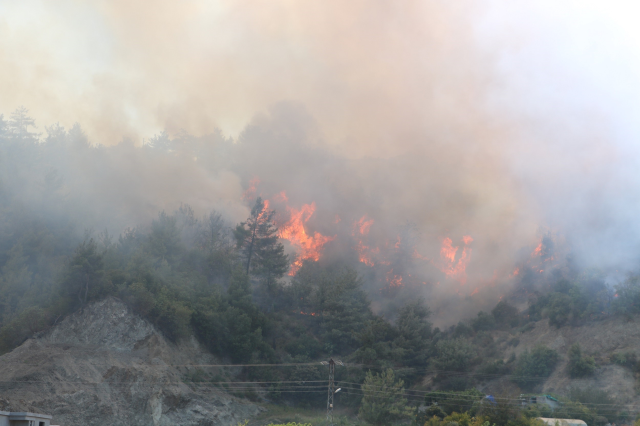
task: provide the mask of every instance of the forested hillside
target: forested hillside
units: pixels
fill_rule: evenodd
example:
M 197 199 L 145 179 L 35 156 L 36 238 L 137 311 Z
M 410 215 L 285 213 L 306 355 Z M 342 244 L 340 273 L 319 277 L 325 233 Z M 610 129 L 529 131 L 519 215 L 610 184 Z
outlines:
M 310 364 L 335 357 L 358 368 L 338 369 L 337 381 L 357 385 L 350 390 L 347 385 L 340 403 L 357 408 L 362 399 L 367 372 L 392 371 L 391 385 L 400 378 L 405 389 L 415 390 L 409 403 L 434 402 L 448 412 L 446 399 L 459 394 L 473 402 L 482 398 L 479 389 L 501 380 L 514 392 L 537 392 L 565 356 L 544 344 L 515 354 L 520 339 L 541 321 L 555 328 L 580 326 L 613 318 L 634 319 L 640 309 L 640 281 L 633 276 L 614 286 L 606 285 L 603 276 L 597 272 L 563 269 L 536 281 L 523 272 L 514 290 L 490 310 L 445 329 L 433 328 L 428 300 L 409 296 L 389 304 L 387 317 L 373 313 L 371 300 L 394 296 L 365 289 L 355 266 L 339 256 L 303 260 L 293 276 L 286 276 L 294 259 L 285 253 L 271 209 L 259 196 L 246 201 L 250 211 L 241 223 L 231 223 L 215 210 L 201 216 L 185 203 L 173 211 L 159 211 L 152 221 L 122 228 L 127 216 L 84 188 L 81 177 L 90 172 L 106 178 L 119 174 L 109 157 L 118 150 L 129 150 L 143 162 L 183 155 L 166 145 L 179 143 L 160 136 L 141 149 L 123 144 L 110 148 L 90 146 L 78 125 L 68 132 L 56 125 L 46 129 L 46 138 L 31 132 L 33 122 L 23 108 L 5 119 L 0 116 L 0 352 L 8 352 L 36 333 L 56 325 L 62 318 L 106 297 L 114 295 L 161 330 L 168 339 L 177 342 L 194 335 L 202 345 L 224 362 L 243 364 L 299 364 L 294 368 L 245 368 L 240 377 L 245 380 L 279 383 L 286 381 L 325 380 L 326 371 Z M 636 374 L 636 353 L 592 354 L 577 342 L 568 353 L 566 375 L 575 378 L 592 376 L 604 364 L 617 364 Z M 565 405 L 565 416 L 618 421 L 631 414 L 622 406 L 606 410 L 589 404 L 608 395 L 593 396 L 589 390 L 566 395 L 575 401 Z M 317 394 L 284 392 L 279 384 L 264 384 L 264 397 L 274 402 L 286 401 L 304 405 L 317 404 Z M 192 380 L 210 380 L 214 374 L 205 370 Z M 197 140 L 179 146 L 195 150 Z M 370 374 L 369 381 L 390 379 Z M 119 235 L 108 230 L 120 225 Z

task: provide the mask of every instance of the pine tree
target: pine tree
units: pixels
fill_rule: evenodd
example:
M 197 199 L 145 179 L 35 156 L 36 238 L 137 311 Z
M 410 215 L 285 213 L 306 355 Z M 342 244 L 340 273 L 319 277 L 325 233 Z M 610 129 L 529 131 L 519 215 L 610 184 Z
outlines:
M 90 300 L 104 295 L 108 290 L 108 283 L 105 279 L 104 264 L 102 257 L 98 251 L 97 245 L 93 239 L 88 239 L 81 243 L 77 248 L 74 255 L 70 260 L 63 275 L 62 288 L 71 298 L 77 297 L 80 306 L 84 306 Z
M 252 273 L 261 277 L 269 291 L 277 279 L 282 277 L 288 270 L 289 262 L 288 257 L 284 252 L 284 246 L 278 241 L 278 230 L 272 221 L 276 211 L 269 210 L 262 199 L 258 197 L 249 217 L 246 221 L 239 224 L 233 232 L 237 242 L 237 247 L 245 258 L 245 269 L 247 274 Z
M 403 397 L 404 391 L 404 382 L 401 380 L 395 381 L 393 370 L 389 369 L 379 374 L 372 374 L 371 371 L 367 372 L 364 383 L 361 388 L 364 394 L 359 412 L 359 417 L 374 425 L 387 425 L 397 420 L 401 420 L 411 416 L 411 410 L 407 405 L 407 399 Z
M 22 141 L 30 139 L 35 140 L 40 135 L 29 131 L 29 127 L 35 128 L 35 120 L 28 115 L 29 111 L 26 107 L 22 106 L 11 113 L 9 122 L 8 124 L 9 130 L 14 138 Z

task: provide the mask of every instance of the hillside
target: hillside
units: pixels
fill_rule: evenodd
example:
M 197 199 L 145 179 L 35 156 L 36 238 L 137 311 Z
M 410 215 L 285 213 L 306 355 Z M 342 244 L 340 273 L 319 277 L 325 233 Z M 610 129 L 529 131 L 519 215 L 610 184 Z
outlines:
M 202 349 L 193 337 L 176 344 L 170 342 L 147 321 L 135 314 L 118 298 L 108 297 L 69 316 L 45 332 L 40 332 L 0 359 L 0 373 L 3 377 L 0 390 L 0 410 L 47 412 L 54 416 L 54 422 L 66 425 L 96 424 L 113 425 L 234 425 L 259 413 L 263 408 L 230 395 L 221 389 L 200 384 L 193 380 L 194 373 L 203 374 L 195 365 L 220 363 L 210 353 Z M 616 409 L 634 413 L 640 399 L 636 392 L 636 379 L 632 369 L 614 362 L 616 354 L 640 353 L 640 330 L 638 318 L 611 317 L 578 325 L 552 326 L 547 319 L 527 323 L 526 327 L 476 332 L 475 336 L 464 339 L 481 351 L 493 350 L 497 359 L 501 357 L 505 365 L 514 365 L 529 352 L 542 345 L 558 353 L 558 361 L 550 375 L 532 390 L 569 397 L 572 388 L 595 389 L 606 392 L 620 406 Z M 514 367 L 499 374 L 482 374 L 484 365 L 478 365 L 469 372 L 471 379 L 468 383 L 485 394 L 515 395 L 523 390 L 514 383 Z M 570 347 L 576 343 L 581 344 L 584 356 L 594 356 L 597 368 L 592 376 L 570 379 L 567 370 Z M 447 381 L 438 381 L 435 373 L 427 373 L 424 380 L 412 388 L 447 389 Z M 442 342 L 456 341 L 454 329 Z M 417 371 L 408 379 L 416 380 L 421 373 Z M 340 404 L 345 407 L 352 404 L 345 399 Z M 433 361 L 434 366 L 439 365 L 437 356 Z
M 149 323 L 133 313 L 120 300 L 109 297 L 66 318 L 50 330 L 27 341 L 11 352 L 0 357 L 0 375 L 2 379 L 0 394 L 0 410 L 45 412 L 53 415 L 53 423 L 69 426 L 93 424 L 110 425 L 233 425 L 258 413 L 261 409 L 257 406 L 214 389 L 196 390 L 185 383 L 184 379 L 190 370 L 189 365 L 215 363 L 214 358 L 200 348 L 194 339 L 178 345 L 170 343 Z
M 538 345 L 544 345 L 560 353 L 560 359 L 554 371 L 544 383 L 542 387 L 543 392 L 567 395 L 572 387 L 601 389 L 605 391 L 619 403 L 639 405 L 640 397 L 636 392 L 636 379 L 629 369 L 613 363 L 612 355 L 624 353 L 640 354 L 640 322 L 637 317 L 629 318 L 616 317 L 598 321 L 590 322 L 580 326 L 565 326 L 558 328 L 550 325 L 548 320 L 537 321 L 531 330 L 513 335 L 520 340 L 512 351 L 519 357 L 526 350 L 530 351 Z M 567 371 L 568 352 L 571 346 L 576 343 L 580 344 L 585 354 L 594 357 L 598 367 L 592 377 L 573 379 L 569 378 Z M 504 345 L 508 347 L 508 341 L 503 334 Z M 510 354 L 509 350 L 505 348 L 506 353 Z

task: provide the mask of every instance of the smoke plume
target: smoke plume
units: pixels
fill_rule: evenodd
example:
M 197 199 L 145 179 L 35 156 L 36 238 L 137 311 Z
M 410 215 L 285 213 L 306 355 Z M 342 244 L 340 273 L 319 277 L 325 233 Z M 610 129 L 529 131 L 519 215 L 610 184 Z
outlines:
M 53 4 L 33 0 L 0 4 L 0 110 L 7 114 L 22 104 L 28 107 L 51 154 L 22 176 L 4 176 L 3 187 L 17 190 L 29 209 L 74 216 L 82 227 L 119 233 L 185 203 L 201 213 L 219 210 L 231 224 L 245 219 L 256 196 L 263 196 L 278 213 L 280 229 L 288 230 L 287 249 L 299 259 L 356 266 L 379 312 L 388 312 L 417 294 L 425 297 L 443 324 L 494 305 L 526 276 L 579 268 L 599 268 L 604 271 L 635 270 L 640 250 L 636 217 L 640 189 L 633 119 L 636 107 L 635 89 L 625 93 L 614 79 L 637 84 L 632 72 L 615 71 L 617 65 L 633 70 L 638 56 L 618 44 L 619 33 L 605 33 L 597 45 L 589 34 L 600 11 L 589 5 L 569 30 L 564 25 L 575 10 L 569 2 L 519 7 L 490 2 L 407 1 L 228 2 L 108 1 L 89 3 L 66 0 Z M 54 148 L 56 140 L 82 139 L 92 146 L 62 158 Z M 67 195 L 62 205 L 47 205 L 42 182 Z M 617 5 L 600 23 L 606 29 L 624 11 Z M 588 66 L 610 58 L 612 66 Z

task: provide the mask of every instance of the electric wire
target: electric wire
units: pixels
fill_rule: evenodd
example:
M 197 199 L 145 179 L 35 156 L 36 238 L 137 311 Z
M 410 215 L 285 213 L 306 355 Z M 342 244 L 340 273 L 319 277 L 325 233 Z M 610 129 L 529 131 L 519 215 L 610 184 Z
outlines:
M 54 385 L 58 383 L 63 383 L 75 385 L 108 385 L 112 387 L 128 387 L 137 385 L 150 386 L 186 385 L 200 389 L 207 387 L 229 391 L 243 391 L 250 390 L 255 391 L 257 385 L 281 385 L 275 389 L 260 387 L 258 389 L 269 392 L 289 393 L 298 392 L 325 392 L 325 385 L 304 385 L 308 383 L 326 383 L 326 380 L 256 381 L 240 381 L 236 382 L 224 381 L 184 381 L 140 382 L 116 383 L 108 381 L 94 382 L 88 382 L 56 379 L 56 380 L 9 380 L 0 381 L 0 388 L 5 386 L 12 387 L 22 383 Z M 429 369 L 430 368 L 390 367 L 368 364 L 344 363 L 339 367 L 347 367 L 385 369 L 390 368 L 395 371 L 406 370 L 417 373 L 423 371 L 439 374 L 443 373 L 451 377 L 496 377 L 523 380 L 538 380 L 548 378 L 544 376 L 528 376 L 489 374 Z M 308 362 L 306 363 L 249 364 L 168 364 L 158 365 L 140 364 L 133 366 L 141 369 L 169 367 L 196 368 L 235 368 L 239 367 L 260 368 L 283 367 L 326 367 L 318 362 Z M 461 406 L 479 400 L 471 395 L 467 396 L 451 392 L 415 390 L 407 389 L 401 395 L 414 401 L 423 400 L 428 394 L 453 397 L 446 400 L 447 404 Z M 640 405 L 617 403 L 602 403 L 584 402 L 580 404 L 588 408 L 640 408 Z M 337 384 L 350 394 L 364 395 L 361 388 L 362 384 L 358 383 L 336 380 Z M 497 400 L 504 402 L 522 403 L 522 398 L 493 397 Z M 2 365 L 19 365 L 40 366 L 44 365 L 8 361 Z M 370 392 L 379 392 L 374 390 L 377 386 L 368 385 Z M 90 366 L 101 365 L 92 362 Z M 343 385 L 361 386 L 359 388 Z M 461 401 L 456 405 L 454 401 Z

